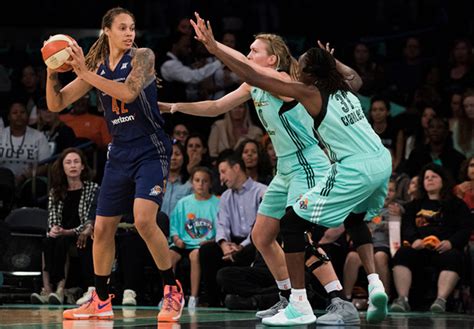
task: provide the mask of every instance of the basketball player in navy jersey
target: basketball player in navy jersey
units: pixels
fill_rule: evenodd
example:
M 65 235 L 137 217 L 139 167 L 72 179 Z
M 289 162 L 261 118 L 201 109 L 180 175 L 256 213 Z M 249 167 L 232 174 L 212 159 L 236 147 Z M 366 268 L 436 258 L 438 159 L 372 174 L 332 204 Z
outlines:
M 156 224 L 156 215 L 162 200 L 168 171 L 171 152 L 171 141 L 162 128 L 164 123 L 157 106 L 157 90 L 155 72 L 155 55 L 149 48 L 134 48 L 135 30 L 135 19 L 132 13 L 125 9 L 117 7 L 109 10 L 102 19 L 102 33 L 98 40 L 94 43 L 86 57 L 76 42 L 72 42 L 68 51 L 72 57 L 68 62 L 78 77 L 63 88 L 60 84 L 57 73 L 49 69 L 46 88 L 48 108 L 53 111 L 60 111 L 94 88 L 98 89 L 98 106 L 103 109 L 112 138 L 100 193 L 95 224 L 93 249 L 96 291 L 92 295 L 91 300 L 78 308 L 64 311 L 63 315 L 65 319 L 112 319 L 113 315 L 108 285 L 115 254 L 114 234 L 123 214 L 130 212 L 132 205 L 137 230 L 146 243 L 161 274 L 165 285 L 164 291 L 163 306 L 158 316 L 158 321 L 171 322 L 178 321 L 181 315 L 184 303 L 183 293 L 180 284 L 176 281 L 172 270 L 166 237 Z

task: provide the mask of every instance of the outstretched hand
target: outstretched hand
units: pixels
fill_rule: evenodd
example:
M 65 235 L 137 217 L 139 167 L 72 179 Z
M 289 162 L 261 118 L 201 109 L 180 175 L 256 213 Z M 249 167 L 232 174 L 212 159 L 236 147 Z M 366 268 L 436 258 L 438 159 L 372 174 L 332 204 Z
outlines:
M 199 41 L 202 42 L 210 53 L 213 54 L 217 48 L 217 43 L 214 37 L 211 25 L 209 21 L 205 22 L 200 16 L 197 12 L 195 12 L 196 22 L 191 19 L 190 22 L 194 29 L 196 35 L 194 38 Z
M 321 49 L 325 49 L 327 51 L 332 55 L 334 54 L 334 48 L 331 48 L 329 42 L 325 43 L 327 44 L 325 45 L 319 40 L 317 40 L 318 45 Z

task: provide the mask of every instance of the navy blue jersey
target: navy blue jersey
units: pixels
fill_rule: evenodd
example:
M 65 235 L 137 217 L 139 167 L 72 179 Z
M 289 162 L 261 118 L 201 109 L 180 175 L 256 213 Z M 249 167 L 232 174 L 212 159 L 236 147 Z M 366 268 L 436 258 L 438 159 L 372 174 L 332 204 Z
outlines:
M 126 144 L 127 142 L 139 140 L 152 135 L 163 136 L 164 134 L 163 127 L 164 121 L 159 111 L 157 103 L 157 89 L 155 77 L 145 83 L 145 88 L 141 91 L 136 99 L 131 103 L 125 103 L 99 90 L 98 93 L 98 105 L 104 112 L 105 116 L 112 139 L 112 144 Z M 132 49 L 126 52 L 113 71 L 109 68 L 109 62 L 107 57 L 105 64 L 101 64 L 98 69 L 97 74 L 107 79 L 124 83 L 132 69 L 132 61 L 137 49 Z

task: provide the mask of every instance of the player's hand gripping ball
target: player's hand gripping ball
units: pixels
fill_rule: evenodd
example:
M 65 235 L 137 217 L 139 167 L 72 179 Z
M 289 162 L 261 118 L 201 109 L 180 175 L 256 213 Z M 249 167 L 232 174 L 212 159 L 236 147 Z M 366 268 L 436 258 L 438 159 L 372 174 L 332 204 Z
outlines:
M 70 59 L 70 56 L 66 49 L 69 46 L 70 42 L 75 40 L 71 36 L 63 34 L 57 34 L 52 36 L 46 41 L 41 49 L 42 56 L 45 63 L 49 68 L 57 72 L 67 72 L 73 69 L 71 66 L 65 62 Z

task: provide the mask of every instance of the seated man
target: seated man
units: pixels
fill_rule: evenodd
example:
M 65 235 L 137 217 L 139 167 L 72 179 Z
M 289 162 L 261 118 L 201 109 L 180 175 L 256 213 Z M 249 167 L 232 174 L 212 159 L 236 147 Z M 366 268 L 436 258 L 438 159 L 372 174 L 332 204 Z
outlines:
M 221 196 L 217 220 L 216 242 L 203 245 L 200 249 L 200 261 L 202 269 L 202 275 L 208 299 L 209 306 L 221 306 L 221 298 L 219 288 L 216 283 L 216 276 L 219 269 L 231 265 L 248 266 L 253 262 L 255 257 L 255 248 L 251 242 L 250 236 L 252 227 L 255 221 L 259 204 L 266 189 L 266 185 L 254 181 L 246 176 L 242 158 L 233 153 L 217 160 L 221 182 L 229 188 Z

